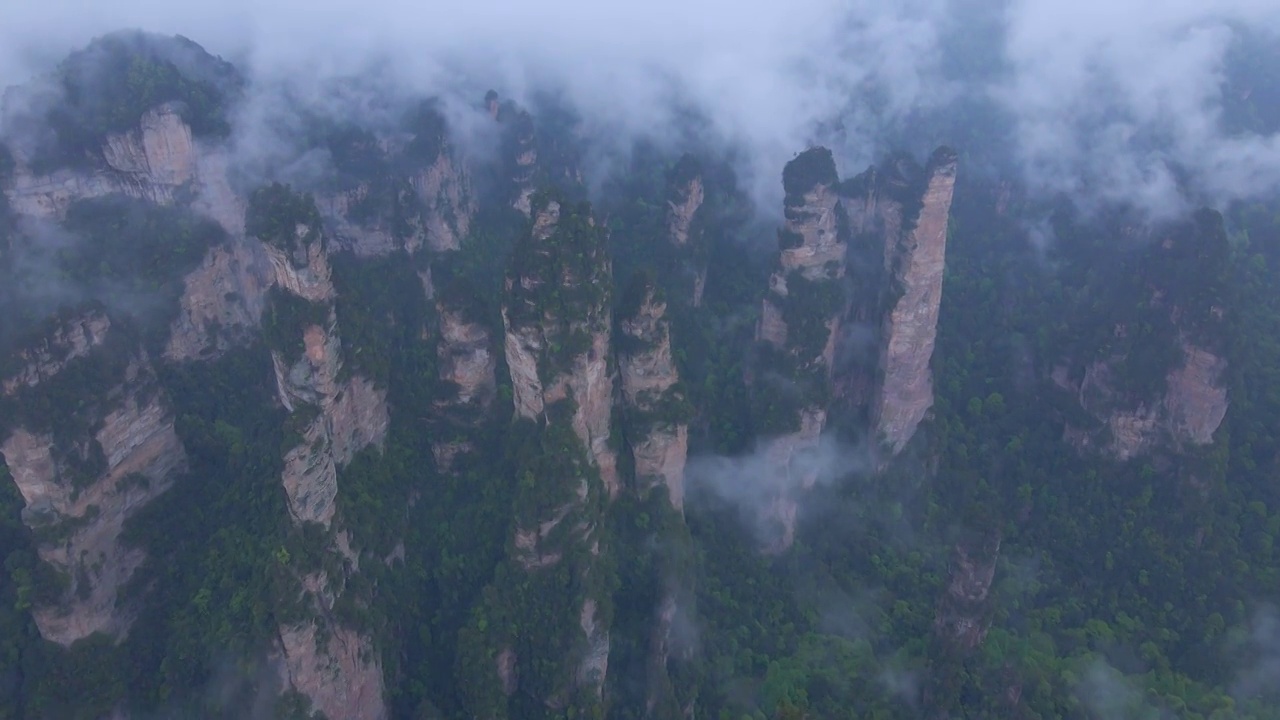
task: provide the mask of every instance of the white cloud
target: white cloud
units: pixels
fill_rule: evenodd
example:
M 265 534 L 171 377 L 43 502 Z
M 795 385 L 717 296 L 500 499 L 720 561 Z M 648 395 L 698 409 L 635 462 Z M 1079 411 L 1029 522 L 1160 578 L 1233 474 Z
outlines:
M 758 198 L 777 196 L 781 164 L 813 140 L 833 144 L 842 168 L 851 172 L 885 151 L 885 137 L 922 115 L 946 118 L 952 98 L 990 97 L 1012 116 L 1014 135 L 1006 145 L 1035 189 L 1071 192 L 1093 199 L 1129 199 L 1157 212 L 1181 207 L 1173 165 L 1186 170 L 1211 201 L 1274 192 L 1280 185 L 1280 138 L 1227 135 L 1220 124 L 1225 51 L 1240 28 L 1280 33 L 1280 6 L 1270 0 L 1172 0 L 1155 4 L 1141 0 L 1008 0 L 996 5 L 965 0 L 909 0 L 895 4 L 863 0 L 653 0 L 645 2 L 458 0 L 274 0 L 197 0 L 179 3 L 168 0 L 8 0 L 0 5 L 0 84 L 19 82 L 97 35 L 123 27 L 182 34 L 251 69 L 252 75 L 300 84 L 377 65 L 385 79 L 408 90 L 433 91 L 462 83 L 519 98 L 535 87 L 558 87 L 576 104 L 593 136 L 615 137 L 621 145 L 640 135 L 666 136 L 680 103 L 700 110 L 718 137 L 747 148 L 748 182 Z M 1001 65 L 982 77 L 954 77 L 962 62 L 945 54 L 959 45 L 991 56 Z

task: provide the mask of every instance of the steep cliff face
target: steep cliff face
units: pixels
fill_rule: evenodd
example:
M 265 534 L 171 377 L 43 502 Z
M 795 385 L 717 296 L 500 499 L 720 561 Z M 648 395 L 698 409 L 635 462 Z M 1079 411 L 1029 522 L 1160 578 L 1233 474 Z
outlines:
M 823 147 L 804 152 L 785 167 L 783 179 L 786 193 L 785 222 L 778 234 L 781 251 L 764 300 L 756 335 L 762 351 L 754 380 L 758 421 L 769 436 L 761 441 L 774 496 L 765 519 L 777 525 L 776 540 L 769 543 L 769 550 L 778 551 L 789 547 L 794 536 L 798 494 L 810 488 L 816 480 L 814 465 L 797 459 L 816 449 L 825 424 L 835 342 L 845 304 L 844 278 L 849 223 L 836 188 L 838 179 L 831 153 Z
M 520 110 L 508 102 L 498 106 L 496 118 L 503 126 L 502 160 L 503 164 L 501 180 L 511 186 L 512 206 L 527 216 L 531 216 L 538 156 L 535 130 L 532 116 L 526 111 Z
M 341 381 L 342 359 L 335 318 L 330 310 L 328 326 L 309 325 L 303 329 L 303 355 L 290 365 L 282 352 L 274 351 L 272 355 L 281 401 L 292 414 L 290 421 L 300 436 L 298 444 L 286 453 L 282 481 L 288 495 L 290 511 L 297 521 L 319 522 L 327 526 L 332 519 L 337 488 L 337 468 L 349 462 L 358 451 L 371 444 L 380 446 L 385 439 L 389 417 L 385 391 L 377 389 L 367 380 L 358 376 Z
M 1209 444 L 1225 417 L 1228 406 L 1228 397 L 1225 381 L 1226 359 L 1205 349 L 1183 342 L 1184 363 L 1167 377 L 1168 391 L 1163 401 L 1170 433 L 1181 442 L 1200 445 Z
M 183 120 L 176 107 L 166 104 L 147 110 L 137 127 L 127 132 L 107 136 L 101 148 L 102 158 L 98 167 L 86 169 L 59 169 L 47 174 L 35 174 L 29 168 L 26 158 L 18 157 L 18 166 L 6 193 L 15 212 L 26 216 L 47 219 L 61 219 L 74 201 L 117 194 L 165 205 L 175 203 L 182 189 L 190 190 L 194 207 L 216 220 L 234 235 L 242 228 L 243 204 L 230 189 L 226 174 L 226 158 L 220 152 L 202 149 L 193 138 L 191 127 Z
M 262 237 L 275 287 L 267 299 L 271 356 L 280 402 L 289 413 L 285 434 L 296 442 L 285 452 L 282 476 L 289 512 L 295 524 L 318 523 L 328 529 L 334 528 L 339 469 L 349 463 L 361 449 L 384 443 L 390 420 L 386 391 L 363 377 L 345 372 L 328 255 L 329 245 L 314 205 L 285 189 L 275 188 L 255 198 L 252 212 L 259 219 L 249 225 Z M 380 660 L 370 638 L 334 619 L 332 612 L 350 574 L 357 571 L 345 532 L 337 528 L 333 543 L 323 551 L 346 568 L 342 575 L 330 578 L 324 571 L 303 576 L 304 598 L 312 619 L 282 624 L 279 630 L 280 673 L 286 688 L 297 691 L 326 716 L 378 720 L 386 716 Z M 285 217 L 278 222 L 261 219 Z
M 1123 400 L 1126 393 L 1112 366 L 1122 360 L 1098 361 L 1088 367 L 1078 387 L 1072 387 L 1064 373 L 1058 373 L 1057 380 L 1062 388 L 1075 390 L 1081 406 L 1101 421 L 1106 431 L 1100 434 L 1083 432 L 1069 427 L 1067 438 L 1080 449 L 1098 448 L 1120 460 L 1128 460 L 1160 446 L 1208 445 L 1226 415 L 1228 399 L 1225 381 L 1226 360 L 1212 352 L 1192 345 L 1184 339 L 1179 343 L 1183 361 L 1165 377 L 1166 391 L 1152 402 L 1142 402 L 1131 408 Z
M 575 263 L 562 258 L 566 243 L 580 242 L 569 235 L 593 236 L 603 234 L 590 217 L 578 208 L 568 210 L 567 218 L 561 218 L 561 204 L 553 199 L 538 205 L 530 237 L 530 266 L 507 280 L 508 301 L 503 309 L 507 361 L 511 371 L 517 414 L 532 419 L 543 417 L 548 406 L 570 397 L 574 401 L 573 427 L 590 454 L 611 497 L 618 489 L 616 454 L 610 443 L 613 379 L 610 370 L 609 326 L 610 264 L 601 245 L 590 242 Z M 544 295 L 567 296 L 557 309 Z
M 689 292 L 685 300 L 695 307 L 700 307 L 705 286 L 707 269 L 705 255 L 707 243 L 703 208 L 706 194 L 701 166 L 691 156 L 684 156 L 673 169 L 668 181 L 666 225 L 668 240 L 676 250 L 676 257 L 682 266 L 673 269 L 681 275 L 682 280 L 687 276 L 689 281 L 679 283 L 680 290 Z
M 690 560 L 684 554 L 684 478 L 688 449 L 688 421 L 692 414 L 673 358 L 666 299 L 654 279 L 646 273 L 635 277 L 623 295 L 616 316 L 623 433 L 633 461 L 635 487 L 631 491 L 654 520 L 646 538 L 663 546 L 656 556 L 648 581 L 660 588 L 650 614 L 644 618 L 647 654 L 643 662 L 644 682 L 643 701 L 647 717 L 665 717 L 678 705 L 674 688 L 680 673 L 671 665 L 686 660 L 688 648 L 673 640 L 677 610 L 689 604 L 693 580 L 688 571 Z M 651 504 L 651 497 L 658 488 L 666 491 L 667 509 Z M 636 538 L 619 541 L 628 547 Z M 636 672 L 624 665 L 623 673 Z
M 439 379 L 454 389 L 452 396 L 440 399 L 436 404 L 437 415 L 455 432 L 442 431 L 436 434 L 432 445 L 437 467 L 446 473 L 451 469 L 459 455 L 472 452 L 475 446 L 464 429 L 476 427 L 487 417 L 496 397 L 496 373 L 497 359 L 496 344 L 489 329 L 480 319 L 473 305 L 464 301 L 452 292 L 437 297 L 435 304 L 440 327 L 436 346 Z
M 317 194 L 317 207 L 331 228 L 337 244 L 362 257 L 384 256 L 401 249 L 411 254 L 426 246 L 436 253 L 457 250 L 469 231 L 471 220 L 477 210 L 467 166 L 458 160 L 450 147 L 442 144 L 435 159 L 423 168 L 409 172 L 392 171 L 394 156 L 407 151 L 398 143 L 387 141 L 385 166 L 375 177 L 361 181 L 349 189 Z
M 138 129 L 122 135 L 109 135 L 102 149 L 107 166 L 90 171 L 64 169 L 41 175 L 33 174 L 19 155 L 19 164 L 7 193 L 12 206 L 19 214 L 40 218 L 61 218 L 73 201 L 117 193 L 162 204 L 171 203 L 178 187 L 192 179 L 195 171 L 195 155 L 190 130 L 176 114 L 165 109 L 154 109 L 145 115 Z
M 387 717 L 382 670 L 377 652 L 369 638 L 344 627 L 317 620 L 280 629 L 281 680 L 286 688 L 299 692 L 310 701 L 312 709 L 323 713 L 327 718 L 350 718 L 354 720 L 382 720 Z
M 37 344 L 17 352 L 13 362 L 17 370 L 0 383 L 4 395 L 10 396 L 23 387 L 34 387 L 58 374 L 71 360 L 83 357 L 103 343 L 111 326 L 110 320 L 105 314 L 93 312 L 57 326 L 50 335 L 40 339 Z
M 991 623 L 989 596 L 995 573 L 1001 542 L 1000 534 L 994 533 L 986 536 L 969 538 L 956 543 L 953 548 L 947 588 L 939 601 L 934 620 L 934 632 L 944 644 L 962 653 L 972 652 L 980 645 L 985 637 Z
M 849 184 L 850 221 L 865 258 L 883 249 L 885 287 L 878 297 L 869 297 L 857 311 L 879 327 L 879 379 L 869 397 L 871 426 L 875 438 L 893 455 L 903 450 L 934 401 L 930 365 L 935 342 L 942 287 L 948 223 L 955 182 L 957 160 L 953 151 L 943 147 L 935 152 L 923 170 L 908 160 L 900 160 L 867 172 Z
M 197 170 L 195 146 L 191 129 L 183 120 L 176 106 L 166 104 L 150 110 L 142 116 L 139 128 L 127 133 L 108 136 L 103 148 L 103 155 L 108 165 L 116 171 L 136 176 L 155 186 L 166 187 L 177 187 L 194 180 Z
M 1200 212 L 1189 222 L 1146 231 L 1153 236 L 1139 239 L 1145 246 L 1115 265 L 1123 280 L 1114 281 L 1120 296 L 1107 305 L 1117 317 L 1092 319 L 1110 328 L 1104 347 L 1079 349 L 1095 358 L 1072 369 L 1066 361 L 1052 372 L 1053 383 L 1075 395 L 1078 405 L 1097 421 L 1098 430 L 1068 425 L 1065 438 L 1079 449 L 1099 450 L 1121 461 L 1158 450 L 1177 452 L 1187 447 L 1211 443 L 1228 410 L 1227 374 L 1228 361 L 1224 339 L 1227 309 L 1222 305 L 1228 276 L 1223 271 L 1230 251 L 1220 215 Z
M 456 403 L 463 405 L 474 405 L 484 408 L 491 404 L 496 387 L 495 376 L 496 360 L 489 331 L 482 323 L 469 319 L 462 310 L 450 308 L 444 302 L 437 302 L 437 309 L 440 320 L 440 341 L 437 347 L 441 379 L 457 386 Z
M 212 358 L 247 340 L 259 325 L 267 291 L 273 280 L 272 265 L 262 245 L 253 241 L 234 240 L 210 250 L 198 268 L 184 278 L 184 291 L 181 297 L 179 314 L 171 326 L 169 340 L 164 353 L 167 360 L 177 361 Z
M 651 280 L 645 279 L 627 292 L 637 296 L 638 306 L 624 309 L 618 325 L 623 342 L 618 355 L 623 394 L 626 404 L 627 431 L 635 463 L 635 473 L 639 491 L 643 496 L 659 485 L 665 488 L 672 506 L 678 510 L 683 509 L 684 487 L 684 468 L 687 457 L 688 432 L 686 402 L 679 384 L 678 372 L 671 354 L 669 323 L 665 316 L 666 306 Z
M 174 419 L 146 354 L 136 350 L 103 366 L 114 384 L 85 399 L 79 408 L 56 407 L 63 419 L 46 428 L 46 421 L 21 411 L 9 419 L 9 429 L 0 449 L 25 503 L 22 519 L 37 533 L 39 556 L 67 579 L 66 590 L 55 604 L 34 608 L 33 615 L 44 638 L 66 646 L 97 631 L 118 636 L 128 631 L 132 611 L 118 600 L 118 592 L 145 558 L 142 552 L 119 542 L 126 519 L 168 488 L 186 463 L 186 454 L 174 430 Z M 71 320 L 41 344 L 20 354 L 32 362 L 4 382 L 21 407 L 37 406 L 46 386 L 57 384 L 69 363 L 79 362 L 79 369 L 102 361 L 101 352 L 122 352 L 119 340 L 109 349 L 97 350 L 110 328 L 104 316 L 91 315 Z
M 347 717 L 362 720 L 380 720 L 386 717 L 383 674 L 379 655 L 370 637 L 336 619 L 333 614 L 337 599 L 345 590 L 346 577 L 330 578 L 322 571 L 302 578 L 310 619 L 279 626 L 280 673 L 286 689 L 296 690 L 309 700 L 312 707 L 330 717 Z M 291 420 L 306 422 L 298 445 L 285 454 L 283 480 L 290 512 L 295 523 L 318 522 L 329 528 L 333 524 L 337 489 L 337 468 L 349 462 L 358 450 L 384 440 L 389 420 L 385 395 L 359 376 L 340 388 L 335 395 L 323 394 L 330 387 L 324 359 L 315 364 L 310 356 L 299 362 L 312 365 L 303 372 L 290 372 L 291 379 L 306 375 L 313 382 L 291 386 L 300 391 L 294 399 L 301 404 L 301 397 L 316 397 L 315 402 L 296 409 Z M 358 570 L 350 564 L 355 557 L 341 531 L 325 552 L 342 560 L 348 574 Z M 313 353 L 321 358 L 327 344 L 320 328 L 308 328 L 309 345 L 321 347 Z
M 684 246 L 690 242 L 695 216 L 702 205 L 704 198 L 703 182 L 700 175 L 696 175 L 677 185 L 674 196 L 668 200 L 667 228 L 671 241 L 678 246 Z
M 327 251 L 324 242 L 308 237 L 315 232 L 318 238 L 319 228 L 299 223 L 295 232 L 295 246 L 291 249 L 285 249 L 273 244 L 266 244 L 264 248 L 272 270 L 273 283 L 292 294 L 311 302 L 317 303 L 331 301 L 334 293 Z
M 445 149 L 426 170 L 415 174 L 410 182 L 424 208 L 427 245 L 436 253 L 460 249 L 462 239 L 466 237 L 477 208 L 469 174 L 464 163 L 458 161 L 450 150 Z
M 572 206 L 540 194 L 532 199 L 533 221 L 528 235 L 518 243 L 508 276 L 502 313 L 508 364 L 512 378 L 517 417 L 526 421 L 541 450 L 528 454 L 516 503 L 516 529 L 509 550 L 512 573 L 499 576 L 496 596 L 509 597 L 510 627 L 486 631 L 493 646 L 492 663 L 484 672 L 493 677 L 491 692 L 530 694 L 555 711 L 600 704 L 609 655 L 610 603 L 605 589 L 607 566 L 601 566 L 601 528 L 603 503 L 618 490 L 616 458 L 609 439 L 614 381 L 610 372 L 610 263 L 605 253 L 605 232 L 595 224 L 586 205 Z M 555 623 L 523 637 L 507 635 L 528 622 L 526 614 L 555 619 Z M 537 589 L 567 577 L 574 578 L 575 591 L 555 597 L 537 595 Z M 553 663 L 541 663 L 538 656 L 552 646 L 571 650 Z
M 370 213 L 363 208 L 374 201 L 371 195 L 379 191 L 368 182 L 362 182 L 353 188 L 337 192 L 316 194 L 317 207 L 331 231 L 336 244 L 360 257 L 373 257 L 384 256 L 402 249 L 412 254 L 423 247 L 424 229 L 419 217 L 400 218 L 395 222 L 379 213 Z

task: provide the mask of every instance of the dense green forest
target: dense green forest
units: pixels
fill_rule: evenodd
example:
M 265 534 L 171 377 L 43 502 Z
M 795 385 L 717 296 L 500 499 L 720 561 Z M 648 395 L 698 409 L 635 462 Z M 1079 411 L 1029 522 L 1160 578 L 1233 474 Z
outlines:
M 855 234 L 845 204 L 876 191 L 901 204 L 904 234 L 915 228 L 928 167 L 901 153 L 843 183 L 833 152 L 812 147 L 777 172 L 778 208 L 756 208 L 732 157 L 711 148 L 637 143 L 606 178 L 585 178 L 582 120 L 557 96 L 536 97 L 527 109 L 493 95 L 493 147 L 477 158 L 460 195 L 478 207 L 436 209 L 462 236 L 457 251 L 411 244 L 431 211 L 418 188 L 456 158 L 443 105 L 418 98 L 391 113 L 394 142 L 356 120 L 304 117 L 305 137 L 330 163 L 316 179 L 270 178 L 245 195 L 243 237 L 178 202 L 165 206 L 121 195 L 75 198 L 58 216 L 20 224 L 0 193 L 0 382 L 0 440 L 9 451 L 0 467 L 0 719 L 323 717 L 281 674 L 282 627 L 316 621 L 318 652 L 335 628 L 370 638 L 390 719 L 539 718 L 775 720 L 809 718 L 1280 719 L 1280 636 L 1280 201 L 1228 203 L 1156 222 L 1132 207 L 1091 207 L 1031 196 L 1002 173 L 989 145 L 958 146 L 961 167 L 950 208 L 929 413 L 901 455 L 874 459 L 866 409 L 843 406 L 851 372 L 874 372 L 879 355 L 847 337 L 832 371 L 821 362 L 831 319 L 861 308 L 851 335 L 900 295 L 872 225 Z M 196 135 L 214 141 L 233 132 L 227 110 L 246 88 L 234 68 L 180 37 L 157 45 L 116 34 L 66 59 L 55 75 L 64 99 L 44 116 L 55 137 L 25 168 L 95 167 L 104 137 L 131 129 L 152 106 L 174 101 Z M 42 609 L 89 600 L 91 557 L 59 565 L 58 552 L 98 519 L 98 507 L 49 521 L 58 491 L 69 505 L 110 473 L 108 419 L 155 401 L 184 451 L 168 489 L 124 511 L 119 546 L 138 562 L 116 594 L 129 631 L 92 633 L 64 647 L 41 636 Z M 795 543 L 783 552 L 763 553 L 750 481 L 771 439 L 799 430 L 798 409 L 830 402 L 831 470 L 801 499 Z M 213 247 L 242 252 L 216 282 L 272 277 L 251 301 L 227 284 L 201 301 L 251 315 L 251 339 L 195 360 L 170 358 L 165 347 L 197 268 Z M 1116 414 L 1172 413 L 1167 396 L 1194 351 L 1224 361 L 1225 415 L 1203 444 L 1158 425 L 1130 457 L 1108 450 Z M 818 183 L 841 195 L 833 224 L 851 259 L 848 274 L 780 273 L 786 292 L 770 286 L 780 251 L 801 247 L 804 237 L 782 227 Z M 620 331 L 648 297 L 664 307 L 677 383 L 654 406 L 626 405 L 617 379 L 621 357 L 654 349 Z M 332 519 L 295 522 L 282 478 L 296 449 L 326 460 L 335 482 Z M 640 446 L 655 428 L 688 432 L 684 505 L 635 471 Z M 603 366 L 613 415 L 604 449 L 584 441 L 571 375 L 593 361 Z M 354 377 L 365 379 L 388 409 L 385 435 L 336 460 Z M 385 230 L 400 246 L 373 256 L 333 232 L 320 198 L 352 192 L 347 218 L 358 231 Z M 53 489 L 18 480 L 43 471 L 13 439 L 20 431 L 47 442 Z M 318 326 L 341 345 L 333 377 L 323 377 L 306 331 Z M 762 302 L 773 302 L 789 332 L 785 349 L 758 340 Z M 1271 103 L 1262 91 L 1231 115 L 1243 127 L 1274 127 Z M 76 349 L 69 329 L 86 318 L 110 320 L 105 336 Z M 533 349 L 531 378 L 513 371 L 514 332 Z M 539 412 L 521 416 L 517 383 L 537 381 Z M 287 384 L 325 384 L 315 403 L 289 403 Z M 952 586 L 986 568 L 989 588 L 965 597 Z M 324 299 L 306 299 L 278 277 L 303 276 Z M 490 373 L 486 390 L 463 397 L 475 367 Z M 7 189 L 15 161 L 0 144 L 0 187 Z M 603 627 L 608 670 L 580 662 L 597 650 Z M 124 493 L 149 481 L 137 471 L 118 481 Z M 694 207 L 675 243 L 673 213 Z M 512 205 L 529 188 L 529 216 Z

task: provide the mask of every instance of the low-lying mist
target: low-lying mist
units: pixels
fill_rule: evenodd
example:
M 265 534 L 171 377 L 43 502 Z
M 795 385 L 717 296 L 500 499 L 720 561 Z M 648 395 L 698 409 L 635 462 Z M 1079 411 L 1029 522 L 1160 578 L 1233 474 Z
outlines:
M 1191 202 L 1216 204 L 1270 192 L 1280 185 L 1280 139 L 1275 128 L 1237 123 L 1238 106 L 1250 93 L 1277 80 L 1232 59 L 1243 42 L 1265 47 L 1280 32 L 1280 8 L 1265 0 L 1238 0 L 1215 4 L 1022 0 L 994 4 L 962 0 L 915 0 L 894 4 L 805 0 L 789 3 L 672 2 L 608 4 L 569 0 L 528 4 L 482 2 L 425 4 L 394 0 L 325 3 L 167 2 L 140 0 L 90 6 L 70 0 L 13 0 L 0 7 L 0 83 L 9 86 L 50 70 L 67 52 L 106 32 L 128 27 L 189 37 L 240 66 L 252 80 L 236 135 L 260 140 L 263 120 L 276 130 L 289 128 L 272 108 L 313 104 L 363 120 L 376 108 L 357 97 L 334 98 L 331 79 L 362 75 L 376 92 L 443 96 L 472 104 L 490 87 L 522 103 L 541 91 L 556 94 L 576 111 L 595 155 L 589 166 L 605 173 L 639 138 L 676 146 L 691 139 L 737 149 L 746 185 L 767 213 L 780 197 L 777 176 L 786 160 L 809 144 L 830 144 L 844 168 L 859 168 L 892 149 L 920 150 L 947 141 L 979 165 L 1023 181 L 1034 193 L 1067 193 L 1082 202 L 1131 202 L 1158 216 L 1180 211 Z M 248 153 L 279 144 L 245 141 L 239 146 Z

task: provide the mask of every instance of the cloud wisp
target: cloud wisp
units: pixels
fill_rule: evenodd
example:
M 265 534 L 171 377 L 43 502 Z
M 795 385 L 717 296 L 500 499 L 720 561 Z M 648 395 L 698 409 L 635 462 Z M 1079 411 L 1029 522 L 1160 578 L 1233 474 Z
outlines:
M 262 89 L 288 84 L 300 98 L 325 99 L 327 79 L 375 70 L 384 85 L 412 94 L 478 93 L 489 87 L 522 101 L 538 90 L 553 90 L 581 115 L 586 136 L 624 149 L 637 138 L 675 142 L 688 115 L 703 118 L 705 135 L 739 150 L 745 184 L 762 204 L 778 199 L 777 176 L 786 160 L 812 142 L 833 145 L 843 168 L 863 166 L 926 124 L 941 142 L 984 132 L 1009 136 L 989 139 L 1033 191 L 1070 194 L 1088 202 L 1124 201 L 1163 216 L 1195 203 L 1255 197 L 1280 190 L 1280 134 L 1228 131 L 1223 115 L 1229 96 L 1229 53 L 1247 33 L 1273 42 L 1280 34 L 1280 7 L 1266 0 L 1229 0 L 1208 6 L 1200 2 L 1009 0 L 995 4 L 961 0 L 915 0 L 889 4 L 863 0 L 798 0 L 790 3 L 717 0 L 610 3 L 568 0 L 515 4 L 498 0 L 422 3 L 405 0 L 339 0 L 321 5 L 295 0 L 273 2 L 132 0 L 106 5 L 67 0 L 11 0 L 0 6 L 0 84 L 10 85 L 51 68 L 62 55 L 104 33 L 124 27 L 186 35 L 246 69 Z M 957 102 L 981 108 L 982 117 L 959 117 Z

